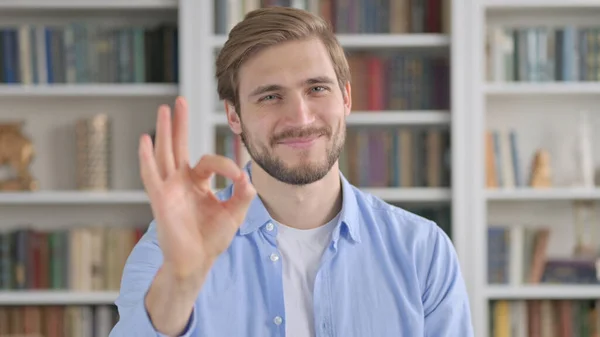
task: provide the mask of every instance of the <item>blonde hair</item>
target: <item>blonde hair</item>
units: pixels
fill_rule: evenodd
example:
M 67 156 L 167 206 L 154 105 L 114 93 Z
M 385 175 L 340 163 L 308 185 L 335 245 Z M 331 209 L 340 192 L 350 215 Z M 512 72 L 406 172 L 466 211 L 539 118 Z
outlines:
M 347 60 L 343 49 L 339 43 L 329 24 L 322 18 L 307 11 L 288 7 L 274 6 L 250 11 L 230 32 L 227 40 L 216 59 L 216 68 L 217 88 L 220 99 L 231 102 L 239 115 L 238 74 L 240 68 L 248 58 L 263 49 L 280 43 L 314 37 L 318 37 L 326 48 L 332 61 L 340 88 L 344 93 L 344 87 L 350 80 L 350 72 Z

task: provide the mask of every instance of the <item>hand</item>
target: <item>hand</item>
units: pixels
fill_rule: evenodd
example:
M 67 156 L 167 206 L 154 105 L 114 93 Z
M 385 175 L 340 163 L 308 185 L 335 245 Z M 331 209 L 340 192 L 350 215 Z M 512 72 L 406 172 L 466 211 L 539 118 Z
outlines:
M 176 100 L 173 126 L 172 126 L 169 106 L 161 106 L 158 111 L 154 150 L 150 137 L 144 134 L 140 139 L 139 152 L 141 176 L 151 204 L 151 208 L 156 222 L 158 239 L 164 258 L 163 267 L 168 268 L 172 275 L 178 279 L 187 279 L 207 272 L 213 262 L 230 244 L 238 228 L 244 220 L 250 203 L 256 193 L 244 171 L 229 158 L 218 155 L 204 155 L 193 169 L 188 162 L 188 116 L 187 105 L 184 99 L 180 97 Z M 234 193 L 228 201 L 219 201 L 211 190 L 210 179 L 214 173 L 231 179 L 234 183 Z

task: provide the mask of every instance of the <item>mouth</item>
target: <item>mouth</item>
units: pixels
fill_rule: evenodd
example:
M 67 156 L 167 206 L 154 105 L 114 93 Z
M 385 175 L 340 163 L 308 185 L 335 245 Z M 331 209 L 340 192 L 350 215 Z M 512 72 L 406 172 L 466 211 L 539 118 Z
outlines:
M 321 135 L 312 135 L 307 137 L 303 137 L 287 138 L 280 141 L 278 143 L 283 145 L 295 148 L 305 148 L 310 146 L 314 143 L 315 143 L 317 139 L 321 137 Z

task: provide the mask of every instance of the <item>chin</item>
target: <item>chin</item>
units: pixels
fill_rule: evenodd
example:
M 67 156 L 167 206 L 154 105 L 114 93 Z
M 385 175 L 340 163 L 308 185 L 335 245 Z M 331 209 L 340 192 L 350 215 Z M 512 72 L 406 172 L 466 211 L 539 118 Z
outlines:
M 326 156 L 303 152 L 304 153 L 289 153 L 284 156 L 279 157 L 280 162 L 284 163 L 285 167 L 289 169 L 305 168 L 307 169 L 327 166 L 328 162 Z
M 332 166 L 328 160 L 322 157 L 311 159 L 305 157 L 285 158 L 279 157 L 264 158 L 266 157 L 254 159 L 269 175 L 282 182 L 292 185 L 300 186 L 313 183 L 325 177 L 330 170 Z

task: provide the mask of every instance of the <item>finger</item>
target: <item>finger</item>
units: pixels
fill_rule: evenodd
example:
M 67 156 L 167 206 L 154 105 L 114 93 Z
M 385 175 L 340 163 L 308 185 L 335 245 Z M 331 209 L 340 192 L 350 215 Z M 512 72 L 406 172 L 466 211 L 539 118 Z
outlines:
M 245 172 L 241 172 L 243 173 L 234 181 L 233 194 L 228 200 L 223 203 L 223 205 L 235 218 L 237 224 L 241 224 L 244 220 L 248 209 L 252 201 L 256 195 L 256 190 L 250 182 Z
M 155 152 L 156 159 L 161 177 L 165 177 L 171 174 L 175 168 L 172 144 L 172 135 L 170 111 L 169 107 L 165 105 L 161 105 L 158 112 L 156 127 Z
M 139 156 L 141 179 L 150 199 L 157 194 L 160 187 L 161 179 L 159 171 L 153 151 L 152 141 L 148 135 L 146 133 L 140 137 L 138 154 Z
M 193 169 L 196 178 L 203 181 L 208 181 L 213 174 L 218 174 L 223 176 L 232 180 L 237 180 L 243 172 L 242 170 L 234 161 L 227 157 L 220 155 L 204 155 Z
M 175 103 L 173 135 L 174 146 L 173 146 L 175 166 L 177 168 L 187 165 L 189 161 L 188 146 L 188 108 L 187 103 L 183 97 L 178 97 Z

